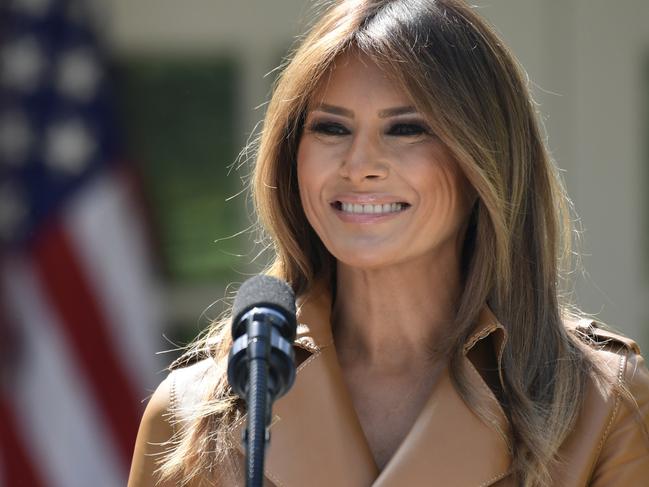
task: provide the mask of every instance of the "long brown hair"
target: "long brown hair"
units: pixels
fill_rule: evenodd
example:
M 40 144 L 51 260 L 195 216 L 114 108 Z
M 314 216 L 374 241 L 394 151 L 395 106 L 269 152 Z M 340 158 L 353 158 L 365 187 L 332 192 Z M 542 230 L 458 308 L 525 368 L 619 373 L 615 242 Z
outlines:
M 458 305 L 456 336 L 451 337 L 451 371 L 457 388 L 470 405 L 474 403 L 459 366 L 463 345 L 484 303 L 488 303 L 509 335 L 501 361 L 502 401 L 513 427 L 512 470 L 519 485 L 542 486 L 550 484 L 550 471 L 558 451 L 577 417 L 591 364 L 562 324 L 565 307 L 558 286 L 562 279 L 562 263 L 568 259 L 571 236 L 568 202 L 556 169 L 545 148 L 535 106 L 528 89 L 525 74 L 491 27 L 461 0 L 349 0 L 332 3 L 294 52 L 276 83 L 259 142 L 251 187 L 260 226 L 266 231 L 276 256 L 268 271 L 290 282 L 298 295 L 307 292 L 314 282 L 333 279 L 336 263 L 308 223 L 300 203 L 296 172 L 296 155 L 307 105 L 315 90 L 338 56 L 351 49 L 373 60 L 400 85 L 455 158 L 478 195 L 464 249 L 465 286 Z M 211 399 L 181 433 L 161 469 L 167 477 L 178 474 L 186 481 L 217 462 L 227 446 L 223 444 L 224 431 L 238 415 L 223 374 L 213 383 Z M 230 340 L 223 322 L 218 322 L 189 353 L 208 349 L 223 371 Z

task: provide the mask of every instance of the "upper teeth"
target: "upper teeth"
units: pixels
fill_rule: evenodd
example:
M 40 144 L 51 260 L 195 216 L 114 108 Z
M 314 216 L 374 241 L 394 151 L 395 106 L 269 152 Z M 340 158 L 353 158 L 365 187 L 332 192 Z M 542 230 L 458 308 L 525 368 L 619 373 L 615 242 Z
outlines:
M 341 202 L 342 211 L 352 213 L 372 213 L 370 214 L 395 212 L 399 211 L 403 208 L 404 204 L 402 203 L 368 204 L 357 204 Z

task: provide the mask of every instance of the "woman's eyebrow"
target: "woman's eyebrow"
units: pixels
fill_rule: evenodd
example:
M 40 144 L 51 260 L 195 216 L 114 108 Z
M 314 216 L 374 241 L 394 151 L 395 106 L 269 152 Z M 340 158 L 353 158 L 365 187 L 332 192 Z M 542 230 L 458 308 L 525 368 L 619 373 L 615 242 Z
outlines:
M 412 106 L 400 106 L 402 107 L 397 107 L 385 109 L 379 112 L 379 118 L 384 118 L 406 114 L 417 113 L 416 109 Z
M 312 111 L 315 110 L 321 111 L 354 119 L 354 112 L 348 109 L 338 106 L 323 103 L 319 103 L 313 107 Z M 412 106 L 402 106 L 398 107 L 394 107 L 381 110 L 378 114 L 379 118 L 385 118 L 407 114 L 417 113 L 416 109 Z
M 344 116 L 348 118 L 354 118 L 354 112 L 348 109 L 341 107 L 324 103 L 319 103 L 312 108 L 312 112 L 316 110 L 325 112 L 337 115 Z

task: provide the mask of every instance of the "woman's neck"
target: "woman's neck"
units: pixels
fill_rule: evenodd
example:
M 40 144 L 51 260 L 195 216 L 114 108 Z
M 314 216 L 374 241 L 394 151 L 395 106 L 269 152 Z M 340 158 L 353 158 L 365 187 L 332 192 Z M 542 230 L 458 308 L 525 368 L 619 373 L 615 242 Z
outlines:
M 354 268 L 339 262 L 337 270 L 337 286 L 332 318 L 334 336 L 341 365 L 366 365 L 396 372 L 405 367 L 410 367 L 414 360 L 434 359 L 431 354 L 441 342 L 455 318 L 457 302 L 461 291 L 459 258 L 439 258 L 435 263 L 428 257 L 385 268 L 368 270 Z

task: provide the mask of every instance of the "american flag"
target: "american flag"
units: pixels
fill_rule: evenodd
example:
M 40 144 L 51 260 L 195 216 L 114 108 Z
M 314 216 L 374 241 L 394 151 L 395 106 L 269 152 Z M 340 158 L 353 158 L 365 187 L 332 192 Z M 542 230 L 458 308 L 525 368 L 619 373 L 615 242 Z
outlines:
M 0 3 L 0 443 L 0 485 L 37 487 L 124 486 L 143 402 L 153 386 L 160 367 L 155 355 L 161 322 L 151 256 L 130 171 L 121 156 L 105 65 L 86 5 L 80 0 L 5 0 Z

